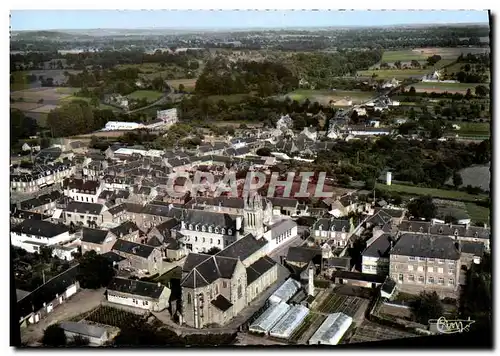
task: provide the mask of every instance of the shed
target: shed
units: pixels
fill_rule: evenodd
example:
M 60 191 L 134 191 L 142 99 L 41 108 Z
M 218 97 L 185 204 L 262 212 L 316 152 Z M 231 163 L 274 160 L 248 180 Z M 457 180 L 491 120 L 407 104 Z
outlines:
M 62 322 L 58 325 L 64 330 L 67 338 L 79 337 L 83 337 L 89 340 L 89 343 L 93 345 L 103 345 L 107 341 L 109 336 L 107 330 L 102 327 L 81 322 L 77 322 L 65 321 L 67 322 Z

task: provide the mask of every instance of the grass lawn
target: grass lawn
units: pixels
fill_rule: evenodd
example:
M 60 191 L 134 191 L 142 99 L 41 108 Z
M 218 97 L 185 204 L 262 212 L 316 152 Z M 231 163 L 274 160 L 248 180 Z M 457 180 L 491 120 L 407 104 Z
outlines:
M 475 201 L 485 199 L 487 196 L 483 194 L 479 195 L 472 195 L 465 192 L 460 191 L 448 190 L 432 188 L 425 188 L 416 186 L 393 184 L 390 186 L 384 185 L 386 184 L 377 183 L 376 187 L 379 189 L 388 191 L 401 193 L 411 195 L 429 195 L 435 198 L 449 199 L 453 199 L 462 201 L 475 202 Z
M 467 212 L 471 218 L 472 222 L 480 222 L 487 223 L 489 226 L 490 216 L 490 209 L 485 207 L 480 206 L 474 203 L 468 202 L 466 204 L 465 202 Z
M 153 102 L 157 100 L 162 97 L 163 94 L 160 92 L 148 90 L 138 90 L 126 96 L 130 99 L 139 99 L 146 98 L 148 101 Z
M 406 69 L 402 70 L 394 69 L 386 69 L 384 70 L 371 70 L 359 71 L 356 73 L 360 76 L 365 76 L 370 77 L 374 74 L 377 75 L 376 79 L 393 79 L 391 78 L 402 79 L 412 77 L 422 77 L 425 75 L 430 73 L 433 69 Z
M 75 100 L 80 100 L 85 101 L 89 103 L 91 99 L 87 97 L 79 97 L 71 95 L 62 99 L 61 99 L 60 103 L 62 103 Z M 121 111 L 115 107 L 111 106 L 106 104 L 100 103 L 99 108 L 100 109 L 102 110 L 107 109 L 115 111 Z
M 176 79 L 174 80 L 167 80 L 168 84 L 176 89 L 178 89 L 180 84 L 184 84 L 184 90 L 188 92 L 190 92 L 194 91 L 196 83 L 196 79 Z

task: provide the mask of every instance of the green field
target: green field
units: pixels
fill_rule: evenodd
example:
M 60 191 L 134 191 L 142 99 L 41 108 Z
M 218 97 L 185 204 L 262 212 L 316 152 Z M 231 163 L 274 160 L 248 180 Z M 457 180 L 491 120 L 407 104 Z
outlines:
M 418 92 L 428 92 L 428 93 L 432 92 L 441 93 L 445 92 L 454 93 L 454 92 L 461 93 L 466 93 L 467 89 L 471 89 L 472 94 L 474 94 L 474 88 L 479 85 L 483 85 L 485 84 L 473 83 L 452 83 L 430 82 L 421 82 L 412 85 L 416 90 Z
M 453 130 L 453 132 L 462 136 L 466 136 L 477 135 L 481 136 L 486 135 L 490 135 L 491 130 L 490 123 L 468 122 L 463 122 L 457 121 L 452 123 L 459 126 L 461 130 Z
M 474 222 L 481 222 L 486 223 L 490 226 L 490 209 L 478 205 L 473 203 L 467 202 L 469 203 L 465 203 L 467 211 L 473 223 Z
M 190 92 L 194 91 L 196 83 L 196 79 L 177 79 L 173 80 L 168 80 L 167 82 L 168 84 L 176 89 L 179 89 L 180 84 L 184 84 L 184 89 L 186 92 Z
M 381 62 L 391 62 L 400 61 L 402 62 L 414 60 L 424 61 L 429 57 L 417 51 L 414 51 L 410 49 L 405 50 L 387 51 L 386 50 L 383 54 Z
M 299 102 L 309 99 L 312 102 L 318 101 L 321 104 L 328 104 L 330 100 L 336 101 L 344 99 L 348 97 L 353 101 L 353 104 L 361 103 L 367 101 L 377 95 L 373 92 L 352 91 L 334 90 L 317 90 L 299 89 L 285 95 L 285 97 L 289 97 L 291 100 L 295 100 Z
M 433 70 L 427 69 L 404 69 L 400 70 L 396 69 L 386 69 L 382 70 L 371 70 L 359 71 L 356 73 L 360 76 L 370 77 L 374 74 L 376 74 L 376 79 L 390 79 L 394 78 L 399 79 L 403 79 L 411 77 L 422 77 L 427 74 L 428 74 Z
M 134 99 L 138 100 L 144 98 L 151 102 L 153 102 L 161 98 L 164 95 L 160 92 L 148 90 L 138 90 L 126 96 L 130 99 Z
M 80 97 L 71 95 L 60 100 L 60 104 L 71 101 L 78 100 L 85 101 L 89 103 L 90 103 L 91 99 L 87 97 Z M 120 111 L 117 108 L 112 106 L 101 103 L 100 104 L 98 108 L 104 110 L 102 109 L 107 109 L 116 111 Z
M 377 183 L 375 188 L 392 192 L 396 192 L 404 194 L 413 195 L 429 195 L 435 198 L 449 199 L 453 199 L 463 201 L 473 202 L 484 199 L 488 196 L 483 194 L 479 195 L 472 195 L 465 192 L 460 191 L 448 190 L 432 188 L 427 188 L 415 186 L 395 184 L 388 186 L 384 184 Z

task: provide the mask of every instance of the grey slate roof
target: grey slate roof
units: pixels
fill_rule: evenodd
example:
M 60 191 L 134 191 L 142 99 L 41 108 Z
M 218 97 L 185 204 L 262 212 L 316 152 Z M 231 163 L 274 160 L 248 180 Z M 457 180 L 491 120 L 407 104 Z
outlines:
M 106 230 L 94 229 L 84 227 L 82 230 L 82 239 L 81 237 L 82 242 L 86 242 L 98 244 L 102 244 L 108 235 L 109 231 Z
M 278 263 L 266 255 L 255 262 L 246 269 L 247 275 L 247 285 L 249 285 L 277 264 Z
M 122 236 L 127 235 L 136 231 L 140 231 L 140 230 L 134 222 L 130 221 L 127 220 L 118 226 L 109 230 L 118 237 Z
M 59 323 L 59 326 L 65 331 L 81 335 L 81 336 L 101 339 L 107 334 L 107 330 L 105 328 L 83 322 L 62 321 L 64 322 Z
M 406 233 L 401 235 L 391 252 L 394 255 L 399 255 L 419 257 L 444 259 L 449 260 L 457 260 L 460 258 L 460 254 L 455 245 L 455 241 L 451 237 L 445 236 L 421 234 L 416 234 Z
M 205 286 L 212 283 L 220 278 L 230 279 L 232 276 L 238 260 L 234 258 L 223 257 L 215 255 L 217 256 L 209 256 L 209 258 L 205 259 L 193 268 L 181 283 L 182 287 L 193 288 L 197 288 Z M 199 255 L 189 261 L 190 265 L 194 264 L 198 260 L 200 260 L 204 257 Z M 188 261 L 187 259 L 183 267 L 183 272 L 187 271 L 189 266 L 186 266 Z
M 427 233 L 437 235 L 457 236 L 464 237 L 468 237 L 482 239 L 490 239 L 491 230 L 487 228 L 471 226 L 435 223 L 418 221 L 411 221 L 405 220 L 400 224 L 399 229 L 400 231 L 417 233 L 418 232 Z
M 54 237 L 61 234 L 69 231 L 68 227 L 64 225 L 60 224 L 54 224 L 50 222 L 41 220 L 36 220 L 26 219 L 11 228 L 11 232 L 28 234 L 37 236 L 41 236 L 49 238 Z
M 368 257 L 374 257 L 379 258 L 381 257 L 388 258 L 391 247 L 391 241 L 395 241 L 390 234 L 385 233 L 380 236 L 362 252 L 362 255 Z
M 249 234 L 244 237 L 236 241 L 228 246 L 223 250 L 218 253 L 217 252 L 217 256 L 223 257 L 238 258 L 243 261 L 266 245 L 267 241 L 265 239 L 261 239 L 257 240 L 252 234 Z
M 153 253 L 154 249 L 153 247 L 146 245 L 136 243 L 120 239 L 118 239 L 113 246 L 112 249 L 123 253 L 135 255 L 143 258 L 147 258 Z
M 236 226 L 236 219 L 237 215 L 228 214 L 209 211 L 192 209 L 187 211 L 183 219 L 186 224 L 191 224 L 195 225 L 198 224 L 207 226 L 212 225 L 215 227 L 225 228 L 234 230 Z
M 350 221 L 345 219 L 335 219 L 321 218 L 314 224 L 313 229 L 314 230 L 318 230 L 320 225 L 321 227 L 322 225 L 322 230 L 332 230 L 332 227 L 334 227 L 336 231 L 340 231 L 344 228 L 346 232 L 349 232 L 350 228 Z
M 213 305 L 223 312 L 227 311 L 233 304 L 223 296 L 219 294 L 216 299 L 212 300 L 211 303 Z
M 479 242 L 460 241 L 461 248 L 461 252 L 463 253 L 472 254 L 476 256 L 482 256 L 484 252 L 485 248 L 483 243 Z
M 274 239 L 285 232 L 292 229 L 293 227 L 298 226 L 296 222 L 290 219 L 284 219 L 270 226 L 271 232 L 271 238 Z
M 322 252 L 320 248 L 313 248 L 297 246 L 295 247 L 290 247 L 287 254 L 286 259 L 289 262 L 310 263 L 308 262 L 312 261 L 317 255 L 321 256 Z
M 108 251 L 110 252 L 103 253 L 102 256 L 109 260 L 109 261 L 113 263 L 114 262 L 118 263 L 126 259 L 127 258 L 123 257 L 112 251 Z
M 101 204 L 72 201 L 70 202 L 69 202 L 64 210 L 68 213 L 75 213 L 73 212 L 84 214 L 100 215 L 103 210 L 104 206 Z
M 115 277 L 110 283 L 107 289 L 113 291 L 115 291 L 132 295 L 137 295 L 154 299 L 158 299 L 163 291 L 165 287 L 156 283 L 153 283 L 141 281 Z

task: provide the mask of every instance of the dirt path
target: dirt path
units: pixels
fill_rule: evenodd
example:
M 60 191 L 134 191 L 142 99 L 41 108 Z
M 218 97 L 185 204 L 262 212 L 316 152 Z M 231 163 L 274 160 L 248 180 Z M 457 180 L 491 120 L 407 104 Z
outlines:
M 98 290 L 82 290 L 73 296 L 63 304 L 55 308 L 53 312 L 36 324 L 33 324 L 21 329 L 21 342 L 29 345 L 36 345 L 38 341 L 42 338 L 45 329 L 52 324 L 69 319 L 97 307 L 105 298 L 103 288 Z

